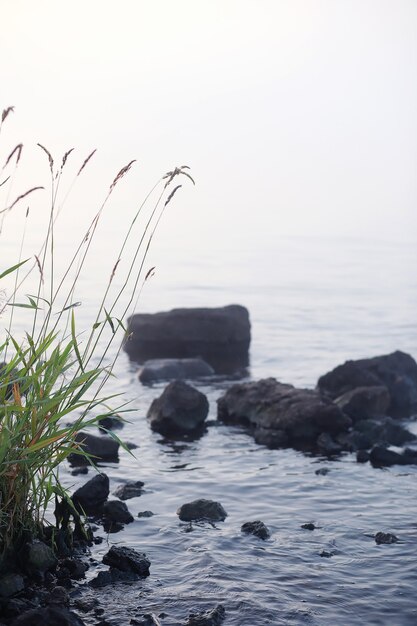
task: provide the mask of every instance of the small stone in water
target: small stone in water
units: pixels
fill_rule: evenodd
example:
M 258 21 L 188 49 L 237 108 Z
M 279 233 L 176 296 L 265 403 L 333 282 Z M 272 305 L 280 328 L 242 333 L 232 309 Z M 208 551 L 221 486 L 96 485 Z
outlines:
M 220 603 L 218 606 L 211 610 L 206 611 L 201 613 L 190 613 L 188 620 L 185 622 L 185 626 L 219 626 L 224 621 L 225 617 L 225 609 Z
M 383 544 L 391 544 L 397 542 L 398 542 L 398 537 L 391 533 L 385 533 L 380 531 L 376 533 L 375 537 L 375 541 L 378 545 Z
M 251 534 L 264 540 L 270 537 L 270 533 L 269 530 L 263 522 L 257 519 L 256 521 L 244 523 L 241 528 L 241 531 L 247 534 Z
M 330 471 L 330 469 L 325 467 L 321 468 L 320 468 L 316 470 L 315 469 L 315 474 L 318 475 L 323 475 L 323 476 L 327 475 Z
M 301 528 L 312 531 L 317 527 L 314 524 L 314 523 L 309 522 L 311 523 L 306 523 L 301 525 Z
M 319 555 L 321 557 L 327 558 L 331 558 L 336 553 L 332 552 L 328 552 L 330 551 L 323 550 Z
M 147 510 L 139 512 L 137 516 L 140 518 L 149 518 L 153 516 L 154 514 L 152 511 Z

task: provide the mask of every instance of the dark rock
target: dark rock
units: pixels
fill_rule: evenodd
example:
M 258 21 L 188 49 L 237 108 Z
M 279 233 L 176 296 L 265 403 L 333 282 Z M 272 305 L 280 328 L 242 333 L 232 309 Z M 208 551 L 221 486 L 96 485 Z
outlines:
M 121 500 L 127 500 L 142 495 L 143 491 L 144 483 L 141 481 L 130 481 L 126 483 L 118 486 L 113 493 L 113 494 Z
M 94 462 L 107 461 L 118 461 L 118 455 L 119 443 L 109 436 L 98 436 L 82 431 L 76 435 L 76 442 L 83 451 L 91 456 Z M 77 452 L 73 452 L 68 457 L 69 462 L 75 465 L 84 465 L 89 463 L 88 458 Z
M 130 622 L 131 626 L 161 626 L 161 622 L 160 621 L 156 615 L 152 613 L 148 613 L 143 615 L 142 614 L 141 618 L 132 618 Z
M 26 544 L 23 551 L 23 555 L 24 567 L 27 572 L 31 574 L 35 572 L 39 572 L 44 573 L 55 569 L 58 561 L 52 549 L 47 545 L 41 541 L 37 540 L 33 540 L 32 542 Z
M 0 578 L 0 597 L 4 598 L 8 598 L 18 593 L 23 590 L 25 586 L 23 577 L 18 574 L 11 573 L 5 575 Z
M 194 432 L 203 427 L 209 408 L 208 401 L 205 395 L 193 387 L 182 381 L 174 381 L 167 386 L 161 396 L 153 401 L 148 412 L 147 416 L 150 421 L 151 428 L 165 436 L 174 436 L 178 434 L 185 434 Z
M 8 599 L 7 604 L 2 612 L 0 608 L 0 613 L 3 617 L 10 618 L 15 618 L 27 611 L 38 607 L 39 606 L 32 601 L 25 598 L 20 598 L 14 598 Z M 2 622 L 0 626 L 5 626 Z
M 72 499 L 77 510 L 89 514 L 93 514 L 100 513 L 109 494 L 109 477 L 105 474 L 98 474 L 73 493 Z
M 44 608 L 38 608 L 27 611 L 14 620 L 12 626 L 85 626 L 84 622 L 74 613 L 64 607 L 51 605 Z
M 405 460 L 404 456 L 398 453 L 383 446 L 376 445 L 378 446 L 374 446 L 370 452 L 370 461 L 374 467 L 387 467 L 395 465 L 405 465 Z
M 117 429 L 120 429 L 124 427 L 124 420 L 119 417 L 107 416 L 100 419 L 98 423 L 99 429 L 109 431 Z
M 147 510 L 146 511 L 142 511 L 138 513 L 138 517 L 141 518 L 149 518 L 153 516 L 155 514 L 151 511 Z
M 378 386 L 358 387 L 347 392 L 334 401 L 354 422 L 358 420 L 371 418 L 376 416 L 385 415 L 389 408 L 391 400 L 387 387 L 378 384 Z
M 370 447 L 375 444 L 388 444 L 396 446 L 401 446 L 408 442 L 415 440 L 415 436 L 395 420 L 389 417 L 385 417 L 378 420 L 374 419 L 360 420 L 355 423 L 354 427 L 356 432 L 371 443 L 365 447 Z
M 116 522 L 126 524 L 133 522 L 134 520 L 125 503 L 118 500 L 113 500 L 105 502 L 103 509 L 103 513 L 107 520 L 111 522 Z
M 201 358 L 190 358 L 188 359 L 154 359 L 145 362 L 140 371 L 139 376 L 139 380 L 143 383 L 151 383 L 166 380 L 174 380 L 197 379 L 212 376 L 214 372 L 213 368 Z
M 370 455 L 368 451 L 361 449 L 359 450 L 358 450 L 356 454 L 356 458 L 357 462 L 361 463 L 365 463 L 369 461 L 370 459 Z
M 270 535 L 270 531 L 262 521 L 256 520 L 256 521 L 244 523 L 241 527 L 241 531 L 247 534 L 251 534 L 263 540 L 269 539 Z
M 78 598 L 74 600 L 74 606 L 79 610 L 86 613 L 91 611 L 98 605 L 98 601 L 96 598 L 90 597 L 86 597 L 88 598 L 82 597 L 84 598 Z
M 51 604 L 63 606 L 69 606 L 70 599 L 69 595 L 67 591 L 64 587 L 60 586 L 55 586 L 51 591 L 47 602 L 50 606 Z
M 132 359 L 141 362 L 151 359 L 200 357 L 213 367 L 216 373 L 229 374 L 246 367 L 249 363 L 250 327 L 248 310 L 236 304 L 220 308 L 175 309 L 171 311 L 152 314 L 137 314 L 128 319 L 127 339 L 123 347 Z
M 91 579 L 89 583 L 91 587 L 96 588 L 100 588 L 113 584 L 113 578 L 111 573 L 110 570 L 106 570 L 108 571 L 100 571 L 95 578 Z
M 66 558 L 60 562 L 60 568 L 63 567 L 68 571 L 70 579 L 77 580 L 83 579 L 88 568 L 88 565 L 79 559 L 75 558 Z
M 177 509 L 177 514 L 182 521 L 206 520 L 213 521 L 224 521 L 227 516 L 227 513 L 221 504 L 211 500 L 203 499 L 200 499 L 184 504 Z
M 323 454 L 329 456 L 340 454 L 343 449 L 343 446 L 333 440 L 333 439 L 329 433 L 321 433 L 317 439 L 316 444 L 319 451 Z
M 88 466 L 79 466 L 81 467 L 77 467 L 71 471 L 71 475 L 75 476 L 80 475 L 84 475 L 88 474 L 89 469 Z
M 405 448 L 403 452 L 404 464 L 417 465 L 417 450 L 408 448 Z
M 204 612 L 198 613 L 190 613 L 188 618 L 184 625 L 185 626 L 220 626 L 223 621 L 224 621 L 226 612 L 223 606 L 220 604 L 213 609 Z
M 322 398 L 317 391 L 302 389 L 297 389 L 290 385 L 282 384 L 271 378 L 254 382 L 244 383 L 233 385 L 218 401 L 218 417 L 222 422 L 242 424 L 252 429 L 256 441 L 272 447 L 287 446 L 301 447 L 307 445 L 314 447 L 320 434 L 324 432 L 333 436 L 341 432 L 347 431 L 351 425 L 351 420 L 333 402 Z
M 331 551 L 322 550 L 319 554 L 320 557 L 325 558 L 330 558 L 335 555 L 335 552 Z
M 375 534 L 375 541 L 378 545 L 383 544 L 390 544 L 398 542 L 398 537 L 391 533 L 387 533 L 383 532 L 380 531 Z
M 140 553 L 131 548 L 120 546 L 112 546 L 110 550 L 103 556 L 103 563 L 123 571 L 131 571 L 137 573 L 140 577 L 145 577 L 149 575 L 150 562 L 144 553 Z
M 304 529 L 311 531 L 315 530 L 316 529 L 316 525 L 315 527 L 314 523 L 308 522 L 310 523 L 305 523 L 301 525 L 301 528 Z
M 314 471 L 316 475 L 320 475 L 324 476 L 327 475 L 330 471 L 330 469 L 325 467 L 324 468 L 320 468 Z
M 342 395 L 358 387 L 364 387 L 385 386 L 388 390 L 390 397 L 390 404 L 389 411 L 391 412 L 410 415 L 417 404 L 417 364 L 411 356 L 399 351 L 390 354 L 367 359 L 348 361 L 321 377 L 318 382 L 318 387 L 322 393 L 333 399 L 338 398 Z

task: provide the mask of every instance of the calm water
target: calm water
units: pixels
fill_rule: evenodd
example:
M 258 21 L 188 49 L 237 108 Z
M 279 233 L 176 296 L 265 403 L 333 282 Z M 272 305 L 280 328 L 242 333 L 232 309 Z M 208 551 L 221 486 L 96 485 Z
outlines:
M 269 450 L 255 444 L 242 430 L 213 422 L 205 435 L 195 442 L 167 443 L 149 429 L 145 415 L 152 399 L 161 393 L 163 385 L 147 388 L 138 383 L 136 369 L 123 354 L 116 365 L 117 380 L 111 381 L 109 391 L 123 392 L 135 408 L 120 436 L 139 445 L 134 457 L 122 452 L 119 463 L 102 466 L 111 479 L 111 491 L 127 479 L 144 480 L 146 492 L 140 497 L 126 502 L 136 521 L 119 533 L 110 535 L 93 553 L 98 559 L 112 543 L 126 544 L 145 552 L 152 561 L 150 578 L 133 585 L 121 585 L 96 593 L 101 605 L 116 624 L 129 624 L 131 618 L 145 612 L 166 613 L 162 623 L 167 626 L 182 624 L 190 610 L 204 610 L 222 602 L 227 611 L 227 626 L 300 625 L 384 625 L 405 626 L 417 624 L 417 530 L 416 467 L 395 467 L 384 471 L 357 464 L 351 454 L 331 462 L 288 450 Z M 251 378 L 270 376 L 301 386 L 314 387 L 319 375 L 347 359 L 371 356 L 401 349 L 417 357 L 417 333 L 415 313 L 417 309 L 416 245 L 338 240 L 283 239 L 262 251 L 235 249 L 187 258 L 179 253 L 154 251 L 159 273 L 142 294 L 141 310 L 153 311 L 182 306 L 213 306 L 239 302 L 249 308 L 252 323 Z M 192 533 L 174 514 L 179 505 L 198 497 L 220 500 L 228 513 L 227 521 L 215 525 L 195 525 Z M 98 256 L 88 279 L 81 283 L 86 302 L 79 309 L 79 324 L 90 322 L 89 296 L 96 291 L 96 280 L 103 258 Z M 242 522 L 262 519 L 271 530 L 271 539 L 265 542 L 240 534 Z M 394 532 L 401 540 L 395 545 L 377 546 L 372 536 L 378 530 Z M 216 400 L 225 389 L 220 386 L 200 387 L 210 399 L 210 420 L 216 419 Z M 74 488 L 83 483 L 86 477 L 73 477 L 63 468 L 64 483 Z M 151 510 L 156 514 L 148 519 L 137 519 L 138 511 Z M 312 521 L 320 528 L 313 531 L 301 530 L 301 524 Z M 336 552 L 329 560 L 318 556 L 323 549 Z M 331 470 L 324 476 L 314 474 L 322 466 Z M 93 577 L 98 569 L 93 567 L 88 574 Z

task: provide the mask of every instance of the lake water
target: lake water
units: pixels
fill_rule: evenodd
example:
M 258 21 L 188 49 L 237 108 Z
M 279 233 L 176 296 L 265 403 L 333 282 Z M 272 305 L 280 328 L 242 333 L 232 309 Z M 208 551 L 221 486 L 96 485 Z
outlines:
M 134 407 L 120 436 L 139 445 L 134 457 L 122 451 L 119 463 L 102 466 L 111 479 L 111 491 L 126 480 L 144 480 L 145 494 L 126 503 L 136 520 L 122 531 L 108 536 L 100 529 L 104 542 L 93 549 L 93 557 L 100 558 L 112 543 L 128 545 L 146 553 L 151 561 L 151 577 L 133 585 L 120 584 L 95 593 L 107 617 L 122 625 L 145 612 L 164 613 L 163 626 L 182 624 L 191 610 L 205 610 L 219 603 L 225 605 L 227 626 L 300 625 L 412 626 L 417 623 L 417 506 L 416 489 L 417 467 L 394 467 L 383 471 L 356 463 L 354 455 L 345 455 L 335 462 L 313 457 L 291 450 L 270 450 L 258 445 L 242 429 L 216 423 L 216 402 L 226 385 L 199 386 L 209 396 L 211 425 L 201 438 L 192 442 L 169 443 L 150 431 L 146 419 L 147 408 L 164 386 L 144 387 L 137 380 L 137 367 L 122 353 L 115 367 L 116 379 L 109 381 L 109 392 L 122 392 Z M 193 258 L 177 249 L 166 253 L 157 249 L 148 262 L 158 264 L 158 273 L 141 294 L 140 311 L 168 310 L 177 306 L 214 306 L 238 303 L 249 308 L 252 325 L 250 376 L 254 379 L 269 376 L 300 386 L 314 387 L 319 376 L 347 359 L 372 356 L 400 349 L 417 357 L 417 246 L 411 243 L 295 238 L 281 238 L 261 249 L 238 248 L 199 253 L 197 245 Z M 200 497 L 219 500 L 229 514 L 224 523 L 195 525 L 191 533 L 175 514 L 181 504 Z M 104 259 L 98 254 L 81 286 L 83 305 L 77 310 L 79 327 L 91 320 L 88 298 L 97 291 L 96 280 Z M 240 533 L 242 523 L 260 518 L 271 530 L 271 539 L 264 541 Z M 401 539 L 397 544 L 377 546 L 372 536 L 379 530 L 393 532 Z M 71 490 L 85 482 L 86 476 L 73 477 L 65 466 L 61 476 Z M 145 510 L 154 511 L 154 517 L 139 519 L 136 515 Z M 300 526 L 311 521 L 319 528 L 310 532 Z M 319 557 L 321 550 L 334 551 L 332 559 Z M 330 470 L 327 475 L 317 475 L 315 471 L 323 466 Z M 96 618 L 82 616 L 87 624 L 96 624 Z M 91 567 L 89 577 L 95 576 L 98 567 Z M 17 318 L 17 325 L 24 328 L 24 318 Z

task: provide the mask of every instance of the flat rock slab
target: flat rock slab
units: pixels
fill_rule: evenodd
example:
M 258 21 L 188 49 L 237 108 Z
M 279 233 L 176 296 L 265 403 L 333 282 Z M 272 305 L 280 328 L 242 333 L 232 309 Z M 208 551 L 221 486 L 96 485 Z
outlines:
M 218 419 L 226 423 L 241 424 L 250 428 L 257 442 L 272 448 L 309 445 L 316 447 L 316 442 L 322 432 L 334 436 L 348 430 L 352 423 L 350 418 L 343 413 L 332 401 L 322 398 L 317 391 L 295 388 L 291 385 L 280 383 L 273 378 L 269 378 L 258 381 L 233 385 L 218 401 Z
M 191 433 L 196 431 L 202 428 L 207 417 L 209 408 L 208 400 L 205 395 L 190 385 L 182 381 L 174 381 L 167 386 L 161 396 L 153 401 L 149 409 L 147 414 L 152 430 L 156 431 L 165 436 L 169 437 Z
M 407 415 L 411 414 L 417 406 L 417 363 L 411 356 L 399 350 L 390 354 L 366 359 L 348 361 L 319 378 L 318 387 L 321 393 L 332 399 L 338 398 L 344 394 L 359 387 L 368 387 L 383 386 L 387 389 L 390 399 L 389 411 Z
M 201 358 L 189 358 L 187 359 L 155 359 L 146 361 L 140 370 L 139 375 L 139 379 L 142 383 L 149 384 L 160 381 L 169 380 L 189 380 L 209 377 L 214 375 L 214 369 Z
M 191 521 L 206 520 L 215 522 L 216 521 L 224 521 L 227 516 L 227 513 L 221 504 L 215 501 L 204 499 L 197 499 L 197 500 L 184 504 L 178 508 L 177 513 L 181 521 Z
M 247 367 L 249 363 L 250 329 L 249 313 L 245 307 L 238 305 L 230 305 L 219 308 L 183 308 L 151 314 L 136 314 L 128 319 L 128 330 L 124 348 L 132 360 L 142 363 L 150 359 L 172 358 L 179 359 L 201 357 L 219 374 L 234 374 L 237 370 Z

